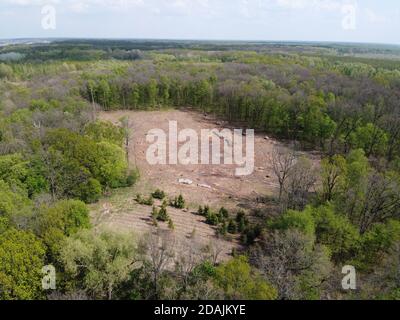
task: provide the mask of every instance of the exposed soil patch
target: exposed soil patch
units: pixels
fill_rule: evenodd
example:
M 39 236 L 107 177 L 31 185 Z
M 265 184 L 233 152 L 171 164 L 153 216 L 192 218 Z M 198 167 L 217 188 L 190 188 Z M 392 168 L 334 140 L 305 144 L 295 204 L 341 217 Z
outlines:
M 164 191 L 171 198 L 182 194 L 189 208 L 189 212 L 168 207 L 168 212 L 175 225 L 174 233 L 177 239 L 183 241 L 191 236 L 195 229 L 196 238 L 203 244 L 217 243 L 221 251 L 221 259 L 225 259 L 231 254 L 232 248 L 239 246 L 238 236 L 233 237 L 231 241 L 216 239 L 216 229 L 205 223 L 205 219 L 194 214 L 199 205 L 208 205 L 216 211 L 223 205 L 234 214 L 241 208 L 255 207 L 257 200 L 270 195 L 276 194 L 278 186 L 276 179 L 268 162 L 268 155 L 272 152 L 274 147 L 281 144 L 275 140 L 267 138 L 263 135 L 255 135 L 255 169 L 252 175 L 239 177 L 235 175 L 236 165 L 150 165 L 146 159 L 146 151 L 150 144 L 146 140 L 147 133 L 152 129 L 161 129 L 168 133 L 169 121 L 178 121 L 178 130 L 187 129 L 193 129 L 200 135 L 201 129 L 216 129 L 220 130 L 228 126 L 222 122 L 216 120 L 197 112 L 182 110 L 169 110 L 167 111 L 126 111 L 104 112 L 100 113 L 100 119 L 111 122 L 118 125 L 121 118 L 125 116 L 129 117 L 132 129 L 132 136 L 130 144 L 130 158 L 131 166 L 136 166 L 140 169 L 141 179 L 134 187 L 115 191 L 111 197 L 104 199 L 92 207 L 92 217 L 95 225 L 107 225 L 117 229 L 132 230 L 140 234 L 150 231 L 153 227 L 151 217 L 151 207 L 140 205 L 133 199 L 139 193 L 146 197 L 158 188 Z M 169 225 L 160 222 L 159 227 L 167 229 Z
M 121 117 L 129 116 L 133 129 L 133 135 L 131 145 L 131 162 L 136 164 L 140 169 L 141 180 L 135 188 L 140 192 L 146 193 L 152 191 L 156 188 L 160 188 L 172 196 L 181 193 L 191 205 L 208 204 L 212 207 L 225 206 L 231 209 L 236 208 L 237 204 L 244 201 L 253 201 L 256 197 L 274 194 L 278 186 L 267 159 L 267 156 L 279 142 L 272 139 L 265 140 L 265 135 L 258 135 L 255 139 L 255 169 L 252 175 L 239 177 L 235 176 L 236 165 L 154 165 L 149 165 L 146 159 L 146 152 L 149 145 L 146 141 L 146 135 L 151 129 L 158 128 L 168 132 L 169 121 L 177 121 L 179 130 L 188 128 L 193 129 L 200 134 L 201 129 L 223 129 L 222 123 L 209 118 L 197 112 L 174 110 L 168 111 L 147 111 L 141 112 L 125 111 L 107 112 L 101 113 L 100 118 L 118 124 Z M 188 179 L 192 181 L 190 185 L 179 182 L 179 179 Z
M 120 190 L 107 199 L 104 199 L 91 207 L 92 221 L 96 227 L 105 226 L 120 231 L 132 231 L 139 236 L 155 230 L 151 216 L 152 206 L 139 205 L 134 199 L 133 190 L 129 189 Z M 196 214 L 194 211 L 182 210 L 168 207 L 167 211 L 174 224 L 173 234 L 176 241 L 175 245 L 177 250 L 179 246 L 186 242 L 192 242 L 193 238 L 201 247 L 212 246 L 214 251 L 218 251 L 218 261 L 225 260 L 230 257 L 232 253 L 232 249 L 240 246 L 238 236 L 231 236 L 231 239 L 217 239 L 216 232 L 216 228 L 205 223 L 205 218 Z M 158 228 L 165 230 L 169 230 L 168 223 L 164 222 L 158 222 Z M 160 206 L 162 202 L 156 201 L 155 205 Z

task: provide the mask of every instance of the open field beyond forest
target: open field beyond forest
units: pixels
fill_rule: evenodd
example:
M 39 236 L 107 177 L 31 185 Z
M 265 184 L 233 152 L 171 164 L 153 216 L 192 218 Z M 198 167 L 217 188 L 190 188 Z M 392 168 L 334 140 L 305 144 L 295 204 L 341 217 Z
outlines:
M 205 218 L 195 214 L 199 205 L 209 205 L 212 209 L 217 210 L 223 206 L 233 213 L 239 210 L 247 210 L 262 206 L 261 201 L 264 197 L 275 195 L 279 187 L 269 162 L 268 157 L 276 146 L 286 147 L 281 143 L 262 134 L 256 134 L 255 141 L 255 168 L 253 174 L 241 177 L 235 176 L 235 165 L 150 165 L 146 159 L 146 151 L 150 144 L 146 140 L 147 133 L 152 129 L 163 129 L 167 134 L 169 121 L 178 121 L 178 130 L 191 128 L 200 134 L 200 129 L 223 129 L 224 123 L 198 112 L 187 110 L 167 110 L 163 111 L 124 111 L 102 112 L 99 117 L 102 121 L 109 121 L 117 125 L 122 117 L 129 117 L 132 132 L 130 146 L 130 161 L 132 167 L 137 166 L 140 172 L 140 181 L 133 187 L 115 191 L 111 196 L 103 199 L 97 204 L 92 206 L 92 217 L 96 225 L 104 225 L 127 231 L 133 231 L 140 234 L 150 231 L 153 227 L 151 216 L 151 206 L 145 206 L 138 204 L 135 200 L 136 194 L 141 194 L 146 197 L 158 188 L 164 191 L 171 198 L 182 194 L 190 210 L 180 210 L 169 207 L 168 212 L 175 224 L 175 234 L 178 239 L 189 238 L 194 230 L 197 238 L 202 245 L 207 245 L 216 235 L 215 229 L 205 223 Z M 227 257 L 239 242 L 237 237 L 232 237 L 232 241 L 219 240 L 219 247 L 223 251 L 221 256 Z M 193 181 L 191 185 L 181 184 L 178 179 L 187 179 Z M 167 224 L 163 223 L 159 226 L 164 229 L 168 229 Z M 316 155 L 313 160 L 318 160 Z M 161 205 L 160 201 L 155 205 Z

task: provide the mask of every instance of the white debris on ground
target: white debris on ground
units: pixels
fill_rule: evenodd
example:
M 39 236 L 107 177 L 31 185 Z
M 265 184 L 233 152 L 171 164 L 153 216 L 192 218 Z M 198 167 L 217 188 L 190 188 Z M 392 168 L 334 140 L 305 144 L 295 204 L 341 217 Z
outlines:
M 177 181 L 181 184 L 188 185 L 192 185 L 193 183 L 193 181 L 189 179 L 184 179 L 182 178 Z M 209 185 L 201 183 L 199 183 L 198 182 L 197 187 L 209 189 L 211 189 L 213 188 Z
M 189 179 L 179 179 L 178 181 L 180 184 L 191 185 L 193 184 L 193 181 Z
M 206 184 L 199 184 L 196 186 L 208 189 L 212 189 L 212 187 Z

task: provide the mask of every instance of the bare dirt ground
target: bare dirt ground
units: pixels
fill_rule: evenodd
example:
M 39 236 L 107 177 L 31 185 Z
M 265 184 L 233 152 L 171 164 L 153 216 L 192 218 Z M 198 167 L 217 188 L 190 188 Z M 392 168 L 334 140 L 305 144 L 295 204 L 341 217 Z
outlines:
M 109 198 L 104 199 L 97 204 L 91 207 L 91 211 L 92 221 L 96 227 L 105 227 L 124 232 L 132 232 L 140 236 L 155 230 L 151 216 L 152 206 L 139 205 L 134 199 L 132 190 L 131 189 L 121 190 Z M 205 223 L 205 218 L 195 214 L 195 212 L 168 207 L 168 214 L 174 223 L 173 237 L 175 238 L 174 249 L 178 255 L 182 252 L 179 248 L 187 246 L 188 243 L 202 248 L 209 247 L 211 250 L 216 261 L 223 261 L 227 259 L 231 256 L 233 248 L 239 248 L 239 242 L 237 236 L 230 239 L 216 238 L 216 229 Z M 158 228 L 162 230 L 169 230 L 168 223 L 158 222 Z M 158 201 L 154 204 L 160 206 L 162 202 Z
M 150 144 L 146 142 L 146 135 L 151 129 L 158 128 L 168 132 L 169 121 L 178 121 L 178 130 L 189 128 L 193 129 L 200 134 L 200 129 L 222 129 L 221 124 L 217 125 L 217 121 L 211 119 L 198 112 L 172 110 L 168 111 L 146 111 L 142 112 L 124 111 L 101 113 L 100 119 L 118 124 L 121 117 L 128 116 L 131 122 L 133 134 L 130 153 L 132 163 L 136 162 L 141 174 L 141 180 L 137 187 L 138 192 L 152 192 L 156 186 L 171 195 L 182 193 L 191 205 L 208 204 L 212 207 L 224 205 L 229 208 L 234 208 L 241 202 L 253 199 L 258 196 L 273 194 L 278 186 L 276 182 L 267 159 L 273 148 L 278 142 L 272 139 L 266 140 L 264 135 L 258 135 L 255 139 L 255 169 L 253 175 L 240 177 L 235 176 L 236 165 L 154 165 L 149 165 L 146 159 L 146 151 Z M 189 179 L 193 181 L 193 185 L 186 185 L 179 183 L 179 179 Z M 198 186 L 200 185 L 211 186 L 211 189 Z
M 204 223 L 204 218 L 194 214 L 199 205 L 208 205 L 216 211 L 222 206 L 234 212 L 241 208 L 247 208 L 251 204 L 257 203 L 257 199 L 269 195 L 276 194 L 278 185 L 268 161 L 268 155 L 272 152 L 274 147 L 280 143 L 263 135 L 255 135 L 255 169 L 252 175 L 239 177 L 235 176 L 236 165 L 150 165 L 146 159 L 146 151 L 150 144 L 146 140 L 147 133 L 152 129 L 162 129 L 168 134 L 169 121 L 177 121 L 179 130 L 188 128 L 193 129 L 200 134 L 200 129 L 223 129 L 223 123 L 197 112 L 185 110 L 169 110 L 165 111 L 127 111 L 101 112 L 99 118 L 104 121 L 109 121 L 117 125 L 122 117 L 128 116 L 132 127 L 132 136 L 130 144 L 130 165 L 139 167 L 141 179 L 134 187 L 116 191 L 113 195 L 102 200 L 92 207 L 92 217 L 96 225 L 107 225 L 115 228 L 134 231 L 138 233 L 148 232 L 152 228 L 151 213 L 151 207 L 138 205 L 134 199 L 137 193 L 147 196 L 158 188 L 166 192 L 170 198 L 182 194 L 187 203 L 190 212 L 169 208 L 168 212 L 175 224 L 174 232 L 177 238 L 187 239 L 194 230 L 199 241 L 205 245 L 212 243 L 219 243 L 222 259 L 229 256 L 233 248 L 238 246 L 238 238 L 227 241 L 220 239 L 216 241 L 216 232 L 214 228 Z M 188 179 L 194 182 L 190 185 L 180 184 L 179 179 Z M 161 228 L 167 228 L 166 224 L 160 224 Z

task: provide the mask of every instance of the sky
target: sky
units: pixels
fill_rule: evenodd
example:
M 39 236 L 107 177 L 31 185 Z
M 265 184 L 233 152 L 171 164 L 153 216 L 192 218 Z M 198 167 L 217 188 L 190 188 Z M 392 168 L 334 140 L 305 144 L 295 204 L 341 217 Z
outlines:
M 400 44 L 400 0 L 394 0 L 0 0 L 0 39 L 17 38 L 47 38 L 56 37 L 95 38 L 184 39 L 232 40 L 309 41 L 321 41 L 383 43 Z

